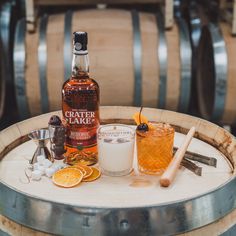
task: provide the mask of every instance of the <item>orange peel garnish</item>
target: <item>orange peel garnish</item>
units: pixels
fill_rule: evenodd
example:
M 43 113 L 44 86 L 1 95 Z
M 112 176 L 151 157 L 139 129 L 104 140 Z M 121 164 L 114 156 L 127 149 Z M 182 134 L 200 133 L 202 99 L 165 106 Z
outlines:
M 146 123 L 148 125 L 149 129 L 155 129 L 155 127 L 148 121 L 147 117 L 143 116 L 145 115 L 140 114 L 140 112 L 136 112 L 133 116 L 134 122 L 135 120 L 136 125 L 139 125 L 141 123 Z
M 134 114 L 133 117 L 134 120 L 137 125 L 141 124 L 139 123 L 144 123 L 148 124 L 148 119 L 143 115 L 141 114 L 140 116 L 140 112 L 138 112 Z

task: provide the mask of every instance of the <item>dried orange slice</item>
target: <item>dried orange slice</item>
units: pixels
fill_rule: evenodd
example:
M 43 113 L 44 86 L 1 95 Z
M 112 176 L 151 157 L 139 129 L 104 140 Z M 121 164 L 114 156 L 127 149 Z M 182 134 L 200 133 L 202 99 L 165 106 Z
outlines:
M 86 175 L 86 171 L 81 167 L 76 165 L 77 166 L 69 166 L 65 168 L 76 168 L 80 170 L 82 173 L 84 177 Z
M 78 160 L 80 161 L 76 162 L 84 166 L 87 165 L 85 166 L 91 165 L 97 162 L 93 161 L 95 160 L 90 161 L 92 160 L 87 160 L 81 159 L 83 160 Z
M 64 168 L 54 173 L 53 177 L 52 175 L 52 180 L 55 185 L 62 187 L 68 188 L 73 187 L 77 185 L 81 182 L 83 178 L 83 174 L 82 173 L 79 169 L 75 168 Z
M 83 178 L 86 178 L 92 175 L 93 171 L 92 167 L 91 167 L 77 163 L 72 167 L 74 167 L 84 171 L 85 173 Z
M 94 167 L 90 167 L 93 171 L 91 175 L 88 177 L 83 179 L 84 182 L 89 182 L 93 181 L 97 179 L 101 176 L 101 174 L 100 170 Z

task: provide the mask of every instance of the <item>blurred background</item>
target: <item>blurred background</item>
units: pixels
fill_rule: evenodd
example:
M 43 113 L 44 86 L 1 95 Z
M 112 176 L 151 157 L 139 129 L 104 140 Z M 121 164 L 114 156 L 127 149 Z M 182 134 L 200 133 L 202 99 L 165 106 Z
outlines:
M 71 69 L 72 33 L 76 31 L 87 31 L 89 38 L 90 75 L 99 83 L 101 91 L 101 105 L 144 106 L 171 110 L 186 113 L 206 119 L 228 128 L 235 134 L 236 112 L 236 64 L 234 63 L 236 52 L 236 1 L 218 0 L 201 1 L 192 0 L 56 0 L 0 0 L 0 130 L 18 121 L 47 112 L 61 109 L 61 88 L 64 81 L 69 78 Z

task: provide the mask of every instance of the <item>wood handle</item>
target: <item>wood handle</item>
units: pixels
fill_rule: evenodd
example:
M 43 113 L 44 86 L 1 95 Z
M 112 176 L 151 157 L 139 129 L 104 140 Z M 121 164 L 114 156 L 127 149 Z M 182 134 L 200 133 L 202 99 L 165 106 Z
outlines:
M 189 131 L 184 141 L 180 147 L 175 154 L 172 160 L 165 171 L 162 175 L 160 179 L 160 182 L 161 186 L 166 187 L 168 187 L 173 181 L 176 175 L 178 169 L 186 151 L 191 141 L 196 129 L 194 128 L 196 127 L 192 127 Z

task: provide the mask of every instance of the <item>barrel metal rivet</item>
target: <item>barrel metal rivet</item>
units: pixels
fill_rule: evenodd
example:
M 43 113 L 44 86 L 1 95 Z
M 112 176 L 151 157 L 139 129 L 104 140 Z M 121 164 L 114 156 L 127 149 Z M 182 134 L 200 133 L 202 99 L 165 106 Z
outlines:
M 126 231 L 130 228 L 130 226 L 128 220 L 124 219 L 120 221 L 120 226 L 121 230 Z

